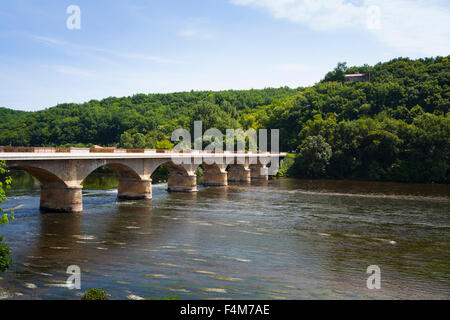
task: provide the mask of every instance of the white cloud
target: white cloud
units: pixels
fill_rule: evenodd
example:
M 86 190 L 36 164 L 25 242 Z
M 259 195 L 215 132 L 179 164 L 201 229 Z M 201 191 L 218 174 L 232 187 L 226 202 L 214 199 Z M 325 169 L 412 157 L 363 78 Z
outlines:
M 406 54 L 446 55 L 450 54 L 450 8 L 447 0 L 229 0 L 232 4 L 260 9 L 267 11 L 277 19 L 285 19 L 296 23 L 303 24 L 314 30 L 323 31 L 339 29 L 348 29 L 365 30 L 371 35 L 390 47 L 398 49 Z
M 182 30 L 178 33 L 179 35 L 180 36 L 186 38 L 194 38 L 209 39 L 213 38 L 213 34 L 211 32 L 203 30 L 201 30 L 197 28 L 187 28 Z
M 379 3 L 380 11 L 380 21 L 381 27 L 376 30 L 371 30 L 371 33 L 381 41 L 391 47 L 401 50 L 429 55 L 440 55 L 445 56 L 450 54 L 450 9 L 448 3 L 445 7 L 442 1 L 420 0 L 409 1 L 403 0 L 384 0 L 380 1 L 369 1 L 372 3 Z
M 36 35 L 32 35 L 32 36 L 34 39 L 47 44 L 57 45 L 64 46 L 69 46 L 70 44 L 70 43 L 53 38 L 42 36 Z
M 125 52 L 121 52 L 109 50 L 101 49 L 96 49 L 97 51 L 123 58 L 131 59 L 144 60 L 151 61 L 157 63 L 163 63 L 176 64 L 180 63 L 180 61 L 168 58 L 167 58 L 139 53 Z
M 178 32 L 178 36 L 188 39 L 189 38 L 196 39 L 200 39 L 207 40 L 215 38 L 215 29 L 211 23 L 210 19 L 200 18 L 188 18 L 181 24 Z
M 95 74 L 91 72 L 86 70 L 70 66 L 64 65 L 43 65 L 41 66 L 45 68 L 54 71 L 58 73 L 77 76 L 82 76 L 84 77 L 89 76 L 89 77 L 94 75 Z
M 261 8 L 267 10 L 275 17 L 279 19 L 287 19 L 294 22 L 307 24 L 310 28 L 318 30 L 324 30 L 338 28 L 352 27 L 356 24 L 360 24 L 364 17 L 361 16 L 362 6 L 358 6 L 353 2 L 341 0 L 230 0 L 232 4 Z
M 87 53 L 100 53 L 115 57 L 136 60 L 140 60 L 149 61 L 157 63 L 180 63 L 179 61 L 172 59 L 158 56 L 150 55 L 144 53 L 128 52 L 119 51 L 106 49 L 90 46 L 74 44 L 69 42 L 53 38 L 36 35 L 31 35 L 34 39 L 46 44 L 71 49 L 71 50 L 75 49 L 83 51 Z

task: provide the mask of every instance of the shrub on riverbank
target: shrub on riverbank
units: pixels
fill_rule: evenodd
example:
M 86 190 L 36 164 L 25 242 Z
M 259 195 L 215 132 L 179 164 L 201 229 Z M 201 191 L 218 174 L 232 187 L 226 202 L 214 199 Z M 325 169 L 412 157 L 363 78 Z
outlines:
M 107 295 L 106 291 L 94 288 L 90 288 L 92 289 L 87 290 L 83 296 L 82 296 L 81 300 L 109 300 L 107 296 Z
M 280 168 L 277 173 L 277 177 L 285 177 L 290 176 L 291 169 L 295 161 L 295 154 L 289 153 L 288 152 L 286 156 L 284 159 L 282 159 L 280 164 Z
M 3 241 L 3 236 L 0 236 L 0 272 L 6 271 L 12 263 L 12 259 L 9 257 L 12 251 L 8 244 Z M 6 200 L 6 194 L 5 192 L 11 183 L 11 178 L 6 176 L 5 177 L 6 172 L 5 168 L 5 162 L 0 160 L 0 204 Z M 0 225 L 8 223 L 14 221 L 14 212 L 6 213 L 2 214 L 3 210 L 0 207 Z

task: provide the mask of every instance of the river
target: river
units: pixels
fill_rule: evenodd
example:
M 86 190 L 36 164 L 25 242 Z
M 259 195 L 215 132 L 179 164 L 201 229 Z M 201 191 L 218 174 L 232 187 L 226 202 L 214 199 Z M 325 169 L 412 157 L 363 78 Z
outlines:
M 0 275 L 0 299 L 79 299 L 83 292 L 91 287 L 106 289 L 110 299 L 160 299 L 168 296 L 181 299 L 444 299 L 450 298 L 449 253 L 450 217 L 450 187 L 445 185 L 430 185 L 342 181 L 279 179 L 248 185 L 237 184 L 226 187 L 200 187 L 197 194 L 167 193 L 165 183 L 153 184 L 153 201 L 116 201 L 116 177 L 109 174 L 98 174 L 89 177 L 83 194 L 84 214 L 44 214 L 39 211 L 39 186 L 29 175 L 15 173 L 15 185 L 8 192 L 8 199 L 1 208 L 15 208 L 15 222 L 0 226 L 0 232 L 12 248 L 14 262 L 9 271 Z M 81 268 L 81 290 L 69 290 L 65 284 L 68 275 L 66 270 L 72 264 Z M 381 272 L 381 289 L 367 289 L 367 267 L 371 265 L 379 265 Z

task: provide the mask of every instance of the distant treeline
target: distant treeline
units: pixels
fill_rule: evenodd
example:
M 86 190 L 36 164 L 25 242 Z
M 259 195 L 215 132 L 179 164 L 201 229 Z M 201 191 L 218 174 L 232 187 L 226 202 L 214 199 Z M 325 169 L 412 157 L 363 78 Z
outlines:
M 27 146 L 90 146 L 94 144 L 130 148 L 171 148 L 170 135 L 177 128 L 192 128 L 194 121 L 202 120 L 204 130 L 214 127 L 224 132 L 228 128 L 280 128 L 280 149 L 297 153 L 293 164 L 286 174 L 303 177 L 383 180 L 450 183 L 449 157 L 450 141 L 450 120 L 448 112 L 450 104 L 450 56 L 414 60 L 400 58 L 372 66 L 348 67 L 342 62 L 319 83 L 311 87 L 292 89 L 285 87 L 277 89 L 186 92 L 167 94 L 139 94 L 129 97 L 94 100 L 81 104 L 63 104 L 37 112 L 24 112 L 0 108 L 0 145 Z M 371 82 L 343 82 L 345 73 L 370 73 Z

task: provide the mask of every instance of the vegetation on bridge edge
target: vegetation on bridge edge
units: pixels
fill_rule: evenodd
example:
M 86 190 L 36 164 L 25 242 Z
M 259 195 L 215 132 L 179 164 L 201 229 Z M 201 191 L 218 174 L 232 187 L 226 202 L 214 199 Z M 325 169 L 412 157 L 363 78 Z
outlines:
M 9 257 L 12 251 L 8 244 L 3 241 L 3 236 L 0 235 L 0 272 L 6 271 L 12 263 L 12 259 Z M 6 176 L 6 172 L 5 165 L 4 161 L 0 161 L 0 204 L 6 200 L 6 190 L 11 183 L 11 178 L 8 176 Z M 14 220 L 14 212 L 3 212 L 3 210 L 0 206 L 0 225 L 9 223 Z

